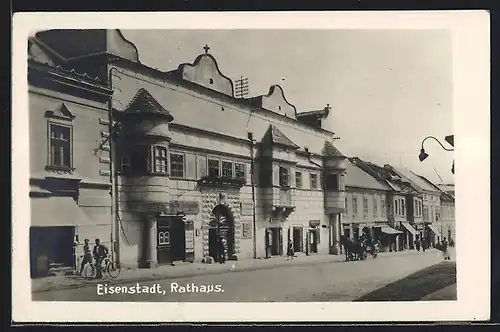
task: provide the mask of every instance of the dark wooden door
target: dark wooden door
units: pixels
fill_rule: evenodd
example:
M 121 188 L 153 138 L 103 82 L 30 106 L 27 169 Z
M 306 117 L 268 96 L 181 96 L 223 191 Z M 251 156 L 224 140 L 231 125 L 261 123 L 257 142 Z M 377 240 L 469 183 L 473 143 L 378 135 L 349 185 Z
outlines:
M 168 264 L 173 261 L 172 256 L 171 233 L 172 235 L 172 221 L 167 217 L 162 217 L 157 219 L 157 256 L 158 264 Z
M 182 217 L 172 217 L 171 238 L 171 243 L 172 261 L 178 261 L 185 260 L 185 226 L 184 221 Z
M 278 250 L 278 255 L 283 255 L 283 228 L 280 227 L 278 230 L 278 241 L 279 245 Z

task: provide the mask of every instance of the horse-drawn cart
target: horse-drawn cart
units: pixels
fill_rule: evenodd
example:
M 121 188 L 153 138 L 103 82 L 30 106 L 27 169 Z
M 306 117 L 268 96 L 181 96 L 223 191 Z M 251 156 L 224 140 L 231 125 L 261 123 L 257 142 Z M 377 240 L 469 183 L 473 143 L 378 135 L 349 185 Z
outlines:
M 346 257 L 346 261 L 366 260 L 369 254 L 374 258 L 376 258 L 379 252 L 378 245 L 376 242 L 368 240 L 360 241 L 359 242 L 349 239 L 343 239 L 340 244 L 343 246 Z

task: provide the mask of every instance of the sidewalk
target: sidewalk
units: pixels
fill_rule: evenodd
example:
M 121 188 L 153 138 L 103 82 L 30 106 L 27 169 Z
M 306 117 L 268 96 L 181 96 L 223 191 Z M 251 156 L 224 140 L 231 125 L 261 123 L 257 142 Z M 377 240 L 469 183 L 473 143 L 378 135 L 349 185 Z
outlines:
M 155 269 L 123 269 L 118 277 L 114 279 L 108 277 L 98 280 L 87 280 L 86 278 L 77 276 L 57 276 L 32 279 L 32 293 L 57 290 L 81 288 L 95 285 L 104 281 L 110 281 L 114 284 L 119 284 L 133 282 L 144 282 L 157 280 L 199 276 L 204 275 L 214 275 L 242 271 L 252 271 L 290 266 L 302 266 L 341 262 L 345 262 L 345 255 L 316 254 L 311 256 L 301 255 L 293 259 L 293 261 L 287 261 L 285 256 L 266 259 L 246 259 L 238 261 L 227 261 L 226 264 L 204 264 L 200 262 L 188 263 L 182 262 L 178 263 L 174 266 L 167 265 L 159 267 Z M 397 255 L 419 255 L 437 253 L 437 250 L 430 250 L 425 253 L 414 251 L 390 252 L 380 253 L 377 259 L 382 259 Z M 373 259 L 370 255 L 367 260 Z

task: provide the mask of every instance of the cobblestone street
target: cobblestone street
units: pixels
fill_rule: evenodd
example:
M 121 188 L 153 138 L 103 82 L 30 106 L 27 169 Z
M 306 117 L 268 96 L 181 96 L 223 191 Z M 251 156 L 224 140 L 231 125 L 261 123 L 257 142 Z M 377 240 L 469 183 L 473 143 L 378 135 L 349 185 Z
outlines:
M 370 257 L 365 261 L 328 263 L 322 262 L 312 265 L 296 265 L 270 269 L 264 269 L 252 271 L 241 271 L 227 272 L 216 275 L 207 275 L 140 282 L 140 286 L 151 286 L 158 283 L 164 291 L 156 294 L 111 294 L 98 295 L 98 284 L 83 288 L 47 291 L 33 294 L 34 301 L 130 301 L 134 302 L 155 301 L 192 302 L 242 301 L 249 302 L 265 301 L 270 302 L 295 301 L 351 301 L 369 292 L 386 285 L 426 267 L 442 261 L 442 257 L 439 252 L 433 250 L 425 253 L 417 253 L 405 255 L 392 255 L 382 256 L 376 259 Z M 187 284 L 202 285 L 219 285 L 223 291 L 207 293 L 199 292 L 172 292 L 172 286 L 178 285 L 182 286 Z M 102 280 L 101 292 L 104 292 L 104 285 L 113 285 L 111 280 Z M 136 286 L 136 281 L 124 284 L 116 285 L 121 287 Z

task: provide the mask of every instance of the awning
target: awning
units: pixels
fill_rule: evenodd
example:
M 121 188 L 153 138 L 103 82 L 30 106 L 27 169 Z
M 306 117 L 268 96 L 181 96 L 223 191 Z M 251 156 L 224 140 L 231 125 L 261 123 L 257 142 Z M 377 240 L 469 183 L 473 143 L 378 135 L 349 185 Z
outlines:
M 89 225 L 94 224 L 85 214 L 71 197 L 52 197 L 48 198 L 30 198 L 31 210 L 31 226 L 41 226 L 45 227 L 50 226 L 66 226 Z
M 394 228 L 388 226 L 384 226 L 382 227 L 381 228 L 381 232 L 383 232 L 383 233 L 392 235 L 393 234 L 399 234 L 403 232 L 394 229 Z
M 30 194 L 50 194 L 50 191 L 43 189 L 38 186 L 34 185 L 30 185 Z
M 408 223 L 404 222 L 402 222 L 402 224 L 406 230 L 407 230 L 413 235 L 417 235 L 418 233 L 416 229 Z
M 437 228 L 432 225 L 425 225 L 436 235 L 440 235 L 440 233 L 437 229 Z
M 325 209 L 325 213 L 328 214 L 339 214 L 345 212 L 345 210 L 344 208 L 336 207 L 326 207 Z

